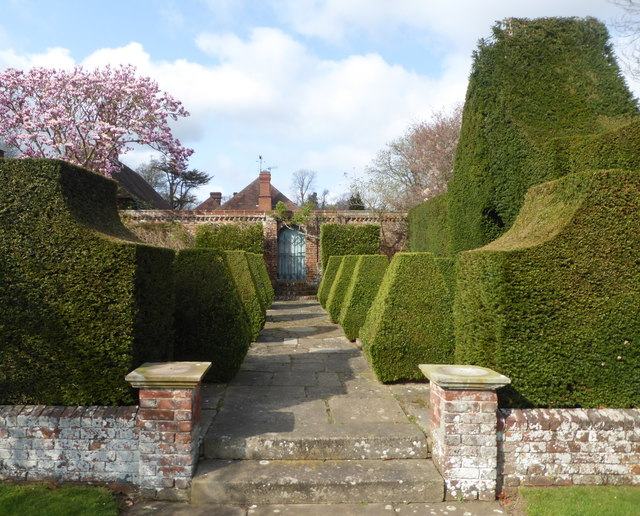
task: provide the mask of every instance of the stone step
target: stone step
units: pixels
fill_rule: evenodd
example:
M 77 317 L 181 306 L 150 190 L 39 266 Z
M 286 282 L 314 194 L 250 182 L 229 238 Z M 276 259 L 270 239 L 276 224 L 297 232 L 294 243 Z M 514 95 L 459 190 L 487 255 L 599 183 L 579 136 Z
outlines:
M 244 437 L 217 434 L 210 432 L 204 439 L 204 456 L 209 459 L 298 460 L 327 459 L 341 460 L 355 459 L 425 459 L 431 457 L 426 436 L 413 424 L 382 425 L 361 423 L 349 426 L 333 425 L 327 424 L 298 428 L 296 432 L 272 433 L 260 433 Z
M 191 504 L 215 503 L 220 504 L 299 504 L 330 503 L 334 504 L 361 503 L 417 503 L 440 502 L 444 500 L 444 482 L 430 460 L 418 459 L 398 460 L 311 460 L 299 461 L 277 460 L 205 460 L 200 463 L 192 482 Z

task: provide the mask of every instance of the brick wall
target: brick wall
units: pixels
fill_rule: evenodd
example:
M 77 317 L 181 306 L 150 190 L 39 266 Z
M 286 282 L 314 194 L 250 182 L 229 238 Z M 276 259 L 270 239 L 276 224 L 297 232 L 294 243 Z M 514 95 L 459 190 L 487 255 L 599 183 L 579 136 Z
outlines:
M 0 406 L 0 480 L 35 480 L 113 482 L 137 485 L 144 496 L 157 499 L 187 500 L 198 457 L 201 438 L 201 380 L 211 364 L 207 362 L 172 362 L 168 363 L 146 363 L 127 375 L 126 380 L 139 390 L 140 407 L 66 407 L 34 405 Z
M 319 240 L 320 227 L 322 223 L 355 224 L 379 224 L 381 228 L 381 253 L 391 257 L 397 252 L 406 250 L 407 241 L 406 214 L 398 213 L 390 213 L 382 214 L 370 211 L 350 210 L 324 210 L 314 212 L 313 217 L 308 224 L 308 235 L 306 241 L 306 256 L 307 278 L 303 285 L 298 285 L 299 293 L 314 294 L 321 279 Z M 260 222 L 263 226 L 264 242 L 264 255 L 269 275 L 274 285 L 278 291 L 277 274 L 277 245 L 278 231 L 282 226 L 266 212 L 257 211 L 226 211 L 222 210 L 208 211 L 133 210 L 120 212 L 126 224 L 145 224 L 165 222 L 178 222 L 194 235 L 197 226 L 201 224 L 217 224 L 250 223 Z M 286 284 L 285 289 L 295 289 L 296 285 Z
M 503 409 L 498 412 L 498 457 L 500 486 L 509 495 L 520 486 L 599 485 L 640 485 L 640 409 L 541 409 L 511 410 Z
M 87 481 L 137 483 L 139 458 L 138 447 L 138 431 L 136 424 L 137 407 L 63 407 L 21 405 L 17 406 L 0 406 L 0 479 Z

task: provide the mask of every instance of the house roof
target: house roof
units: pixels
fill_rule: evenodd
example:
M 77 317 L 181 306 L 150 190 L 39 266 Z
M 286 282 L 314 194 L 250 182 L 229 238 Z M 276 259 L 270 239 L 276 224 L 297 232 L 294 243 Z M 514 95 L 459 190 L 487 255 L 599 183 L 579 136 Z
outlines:
M 221 208 L 220 202 L 220 198 L 213 197 L 217 193 L 211 193 L 209 197 L 195 208 L 195 210 L 208 211 L 213 211 Z
M 196 210 L 211 211 L 217 210 L 234 211 L 254 211 L 259 209 L 260 183 L 260 178 L 257 178 L 243 189 L 222 205 L 217 205 L 212 195 L 194 209 Z M 275 209 L 276 204 L 281 201 L 286 205 L 289 210 L 297 210 L 299 207 L 270 183 L 271 209 Z
M 117 196 L 119 201 L 127 201 L 128 200 L 141 202 L 152 209 L 168 210 L 172 209 L 170 204 L 163 198 L 137 173 L 126 165 L 122 164 L 120 171 L 112 173 L 112 178 L 117 182 L 119 187 Z
M 221 210 L 254 210 L 258 209 L 260 189 L 260 180 L 257 178 L 220 207 Z M 275 209 L 276 204 L 280 201 L 284 202 L 289 210 L 297 210 L 299 207 L 272 185 L 270 185 L 271 201 L 271 209 Z

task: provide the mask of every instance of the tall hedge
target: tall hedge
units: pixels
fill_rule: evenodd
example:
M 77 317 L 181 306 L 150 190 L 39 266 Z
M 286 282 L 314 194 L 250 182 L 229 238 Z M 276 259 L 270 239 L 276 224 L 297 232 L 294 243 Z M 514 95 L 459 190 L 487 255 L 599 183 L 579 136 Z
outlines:
M 139 244 L 120 222 L 116 208 L 116 182 L 61 161 L 26 159 L 0 159 L 0 344 L 0 403 L 17 404 L 79 405 L 133 403 L 134 395 L 124 376 L 145 361 L 163 361 L 171 358 L 173 342 L 173 287 L 171 269 L 174 251 Z
M 245 308 L 252 331 L 252 339 L 256 338 L 264 326 L 266 309 L 261 301 L 261 297 L 250 269 L 247 257 L 247 253 L 243 251 L 224 251 L 225 260 Z
M 248 262 L 255 281 L 262 298 L 264 308 L 267 309 L 272 305 L 275 297 L 274 290 L 270 279 L 268 273 L 263 255 L 252 253 L 247 253 Z
M 356 264 L 358 260 L 359 256 L 355 255 L 349 255 L 343 257 L 328 295 L 326 308 L 332 322 L 338 323 L 343 303 L 353 275 Z
M 339 322 L 342 327 L 347 338 L 352 341 L 357 339 L 360 328 L 364 322 L 382 281 L 389 262 L 386 255 L 363 255 L 358 257 L 342 306 L 339 318 Z
M 328 263 L 329 257 L 334 256 L 374 254 L 380 254 L 380 226 L 376 224 L 354 225 L 330 224 L 322 224 L 320 232 L 320 242 L 321 258 L 323 270 L 327 267 Z
M 448 201 L 449 195 L 445 193 L 424 202 L 409 210 L 408 214 L 409 252 L 432 252 L 435 256 L 446 257 L 451 254 L 451 246 L 448 222 Z
M 456 252 L 482 246 L 501 235 L 511 227 L 522 205 L 525 193 L 530 186 L 560 177 L 571 171 L 571 162 L 566 160 L 566 145 L 577 149 L 575 141 L 610 132 L 638 117 L 636 102 L 626 86 L 612 52 L 605 26 L 593 18 L 543 18 L 534 20 L 511 19 L 494 26 L 492 40 L 482 41 L 475 55 L 468 88 L 453 177 L 449 184 L 449 220 L 452 250 Z
M 258 222 L 249 224 L 222 224 L 218 225 L 210 224 L 204 224 L 196 227 L 195 244 L 196 248 L 213 248 L 221 250 L 242 250 L 248 252 L 259 254 L 263 254 L 263 233 L 262 224 Z
M 326 267 L 323 272 L 322 279 L 319 286 L 317 295 L 320 305 L 324 308 L 326 308 L 326 304 L 334 281 L 343 258 L 343 256 L 331 256 Z
M 207 374 L 206 381 L 223 382 L 231 380 L 237 372 L 246 354 L 252 339 L 253 332 L 244 306 L 221 251 L 213 249 L 186 249 L 178 252 L 174 264 L 176 310 L 175 315 L 176 340 L 173 359 L 187 361 L 210 361 L 212 365 Z
M 391 382 L 401 380 L 420 380 L 424 378 L 417 366 L 422 363 L 451 363 L 453 359 L 454 345 L 453 335 L 452 298 L 440 266 L 432 253 L 397 253 L 393 258 L 386 272 L 379 290 L 359 334 L 363 349 L 379 380 L 383 382 Z
M 574 174 L 532 188 L 514 225 L 503 237 L 480 249 L 463 253 L 459 258 L 456 306 L 456 361 L 491 367 L 512 378 L 512 389 L 506 392 L 503 401 L 512 405 L 566 407 L 640 407 L 640 316 L 640 264 L 637 251 L 640 245 L 640 171 L 598 171 Z

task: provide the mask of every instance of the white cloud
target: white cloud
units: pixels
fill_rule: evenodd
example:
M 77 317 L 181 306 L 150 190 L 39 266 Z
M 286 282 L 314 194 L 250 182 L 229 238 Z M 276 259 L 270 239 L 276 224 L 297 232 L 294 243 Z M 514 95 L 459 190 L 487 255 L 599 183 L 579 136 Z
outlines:
M 44 53 L 39 53 L 23 55 L 19 55 L 12 49 L 4 50 L 0 50 L 0 69 L 11 67 L 25 70 L 34 67 L 42 67 L 64 69 L 68 69 L 75 66 L 75 61 L 71 56 L 69 50 L 61 47 L 48 48 Z

